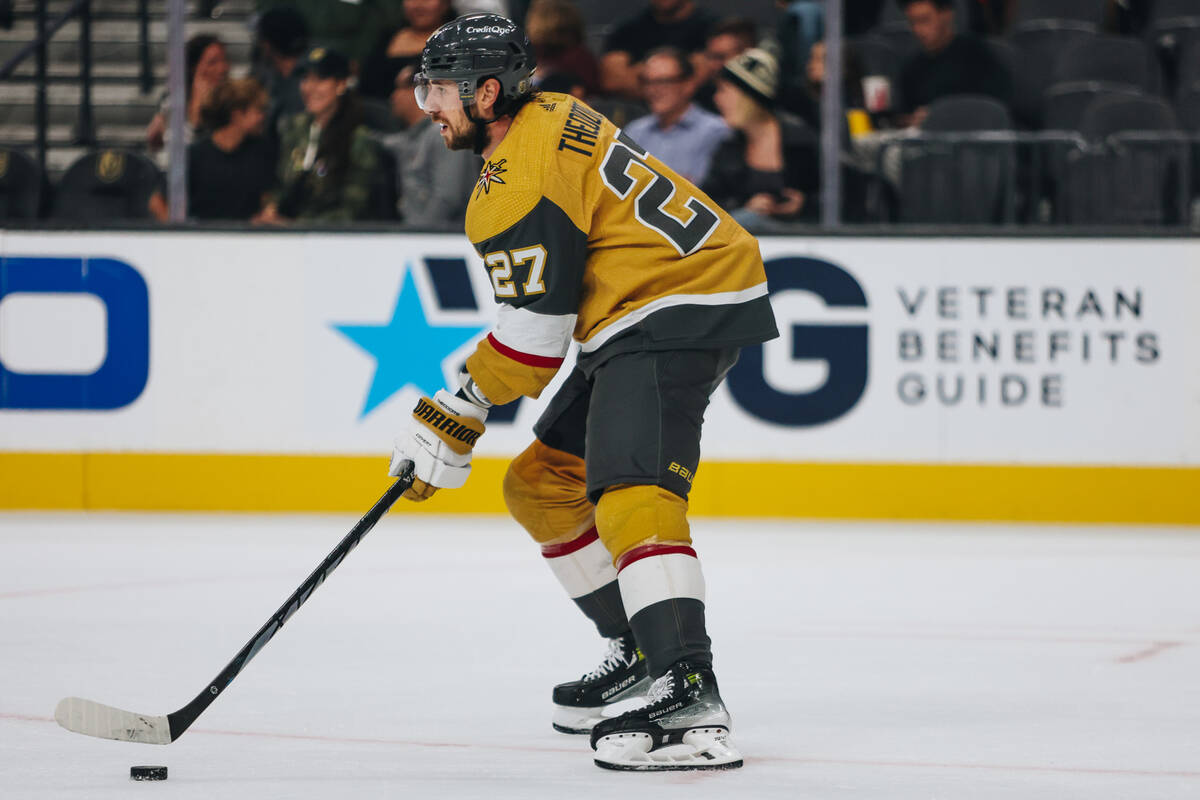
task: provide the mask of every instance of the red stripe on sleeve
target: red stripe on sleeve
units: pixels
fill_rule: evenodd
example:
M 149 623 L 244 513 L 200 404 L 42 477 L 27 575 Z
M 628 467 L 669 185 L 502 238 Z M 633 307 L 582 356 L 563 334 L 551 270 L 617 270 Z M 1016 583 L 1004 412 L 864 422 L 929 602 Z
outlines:
M 691 546 L 660 543 L 656 543 L 634 548 L 626 552 L 617 560 L 616 567 L 618 572 L 633 563 L 645 558 L 670 554 L 683 554 L 696 558 L 697 554 Z
M 542 546 L 542 554 L 546 559 L 565 556 L 582 549 L 599 538 L 597 529 L 593 526 L 574 540 L 565 543 L 546 545 Z
M 510 348 L 499 341 L 493 334 L 489 333 L 487 339 L 490 344 L 501 354 L 517 362 L 528 366 L 537 367 L 557 368 L 561 366 L 564 360 L 563 358 L 554 358 L 529 354 Z

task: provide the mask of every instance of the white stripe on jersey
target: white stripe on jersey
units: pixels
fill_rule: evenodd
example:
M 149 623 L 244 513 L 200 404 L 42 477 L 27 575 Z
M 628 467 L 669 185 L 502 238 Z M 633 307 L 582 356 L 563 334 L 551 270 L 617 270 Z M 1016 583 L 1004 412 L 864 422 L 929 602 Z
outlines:
M 767 295 L 768 287 L 765 281 L 742 291 L 707 294 L 681 294 L 662 297 L 615 320 L 595 334 L 580 346 L 583 353 L 594 351 L 615 336 L 640 322 L 650 315 L 665 308 L 683 305 L 702 305 L 707 306 L 734 305 L 750 301 Z
M 499 308 L 497 324 L 491 334 L 507 347 L 526 354 L 550 358 L 565 358 L 571 343 L 576 320 L 576 314 L 558 315 L 541 314 L 502 303 Z

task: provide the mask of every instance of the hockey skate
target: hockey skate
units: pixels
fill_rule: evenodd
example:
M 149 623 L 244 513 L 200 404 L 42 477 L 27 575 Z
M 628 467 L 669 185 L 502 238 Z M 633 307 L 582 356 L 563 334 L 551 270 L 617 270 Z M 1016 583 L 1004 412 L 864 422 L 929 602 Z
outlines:
M 676 662 L 668 672 L 654 682 L 642 707 L 598 723 L 592 728 L 591 741 L 596 765 L 607 769 L 640 771 L 733 769 L 743 766 L 742 756 L 729 739 L 730 717 L 719 695 L 714 675 L 710 667 L 695 667 L 686 662 Z
M 605 712 L 626 701 L 643 697 L 651 684 L 643 654 L 637 649 L 632 633 L 628 632 L 609 641 L 609 647 L 601 664 L 578 680 L 556 685 L 553 690 L 554 713 L 552 723 L 555 730 L 570 734 L 588 734 L 595 724 L 607 718 Z

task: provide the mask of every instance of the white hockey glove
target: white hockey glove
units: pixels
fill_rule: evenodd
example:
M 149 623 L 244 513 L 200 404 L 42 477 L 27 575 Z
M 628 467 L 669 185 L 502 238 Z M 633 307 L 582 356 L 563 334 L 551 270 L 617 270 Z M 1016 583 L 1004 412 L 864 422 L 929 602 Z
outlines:
M 469 475 L 473 446 L 484 431 L 488 409 L 454 395 L 444 389 L 437 392 L 433 398 L 422 397 L 416 407 L 408 430 L 396 438 L 389 470 L 390 475 L 399 476 L 407 463 L 413 464 L 413 485 L 402 495 L 409 500 L 422 501 L 431 497 L 438 488 L 460 488 Z

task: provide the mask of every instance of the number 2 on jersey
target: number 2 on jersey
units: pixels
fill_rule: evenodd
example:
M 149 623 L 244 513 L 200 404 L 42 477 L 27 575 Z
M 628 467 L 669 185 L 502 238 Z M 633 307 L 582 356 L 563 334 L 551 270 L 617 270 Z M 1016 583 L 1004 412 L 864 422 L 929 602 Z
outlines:
M 685 221 L 677 218 L 665 210 L 665 206 L 675 195 L 677 188 L 670 179 L 653 168 L 645 160 L 647 153 L 622 131 L 611 146 L 600 168 L 605 185 L 621 199 L 627 198 L 638 182 L 629 173 L 630 167 L 636 165 L 650 173 L 653 177 L 635 198 L 635 215 L 640 223 L 666 238 L 683 257 L 691 254 L 702 246 L 720 223 L 717 214 L 695 197 L 689 199 L 684 206 L 692 213 L 691 218 Z

